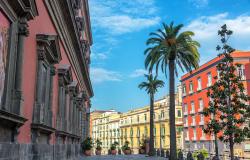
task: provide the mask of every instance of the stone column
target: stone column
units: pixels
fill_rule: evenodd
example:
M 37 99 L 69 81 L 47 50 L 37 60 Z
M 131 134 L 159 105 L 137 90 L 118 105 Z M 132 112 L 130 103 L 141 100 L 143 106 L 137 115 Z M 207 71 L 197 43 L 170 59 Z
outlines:
M 18 27 L 18 36 L 17 55 L 16 71 L 15 86 L 15 90 L 14 101 L 11 109 L 13 113 L 20 115 L 22 115 L 22 105 L 23 101 L 22 88 L 22 83 L 23 65 L 23 61 L 24 43 L 25 37 L 27 37 L 29 35 L 27 19 L 26 18 L 22 18 L 19 20 Z

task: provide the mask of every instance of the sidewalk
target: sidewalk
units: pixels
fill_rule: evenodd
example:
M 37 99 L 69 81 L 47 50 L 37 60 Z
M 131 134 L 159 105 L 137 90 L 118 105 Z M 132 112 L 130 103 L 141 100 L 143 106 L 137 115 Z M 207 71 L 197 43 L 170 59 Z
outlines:
M 139 159 L 144 160 L 166 160 L 166 158 L 162 157 L 147 157 L 144 155 L 114 155 L 116 156 L 110 155 L 103 155 L 99 156 L 92 156 L 88 157 L 84 156 L 80 158 L 82 159 L 79 160 L 141 160 Z

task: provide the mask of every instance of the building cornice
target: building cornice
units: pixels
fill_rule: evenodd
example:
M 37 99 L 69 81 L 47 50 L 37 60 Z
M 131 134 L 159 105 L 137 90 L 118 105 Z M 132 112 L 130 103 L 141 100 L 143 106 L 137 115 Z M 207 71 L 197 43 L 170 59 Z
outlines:
M 70 0 L 45 0 L 45 3 L 49 13 L 61 40 L 64 47 L 66 51 L 68 57 L 71 64 L 75 64 L 72 67 L 76 73 L 76 76 L 79 82 L 79 84 L 80 88 L 85 89 L 89 98 L 93 96 L 93 91 L 89 75 L 88 66 L 88 65 L 84 56 L 82 44 L 81 45 L 79 33 L 76 22 L 76 18 L 73 11 L 74 11 L 72 7 L 71 2 Z

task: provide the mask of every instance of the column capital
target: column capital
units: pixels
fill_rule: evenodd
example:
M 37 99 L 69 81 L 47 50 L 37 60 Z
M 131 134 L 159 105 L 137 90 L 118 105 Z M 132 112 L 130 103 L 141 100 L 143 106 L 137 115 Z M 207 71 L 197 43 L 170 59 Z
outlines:
M 29 32 L 27 20 L 26 18 L 22 18 L 20 19 L 19 20 L 18 29 L 18 33 L 19 35 L 23 35 L 27 37 L 29 34 Z

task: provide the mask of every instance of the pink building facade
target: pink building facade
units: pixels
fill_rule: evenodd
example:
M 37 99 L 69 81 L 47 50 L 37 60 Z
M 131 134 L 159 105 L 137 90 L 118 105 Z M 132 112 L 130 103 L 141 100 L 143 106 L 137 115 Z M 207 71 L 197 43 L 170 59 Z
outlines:
M 88 4 L 88 0 L 10 0 L 6 1 L 0 1 L 0 158 L 15 159 L 75 159 L 79 156 L 80 149 L 79 145 L 82 139 L 88 136 L 89 118 L 91 104 L 90 99 L 93 95 L 91 83 L 89 75 L 90 53 L 90 47 L 92 44 L 92 38 Z

